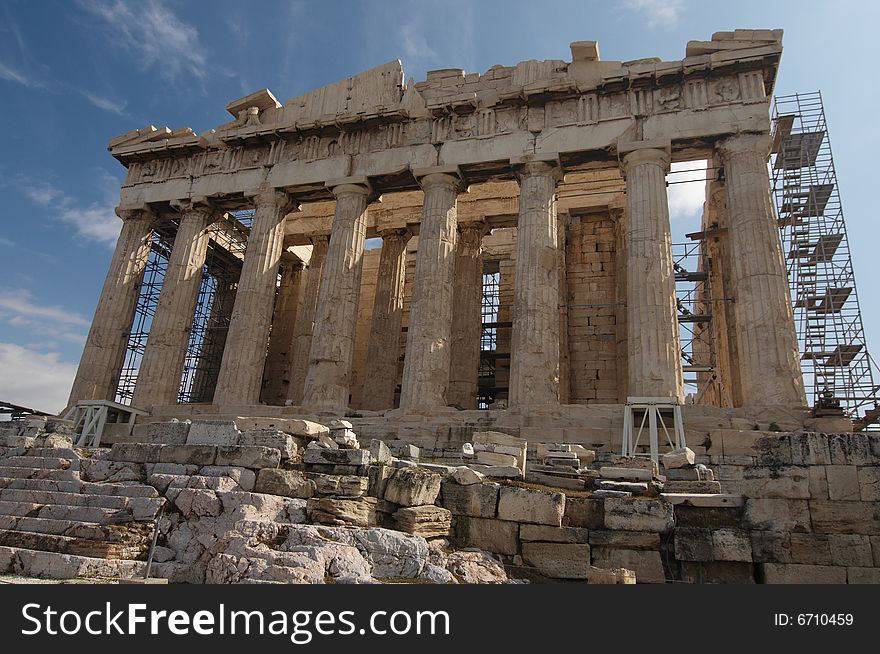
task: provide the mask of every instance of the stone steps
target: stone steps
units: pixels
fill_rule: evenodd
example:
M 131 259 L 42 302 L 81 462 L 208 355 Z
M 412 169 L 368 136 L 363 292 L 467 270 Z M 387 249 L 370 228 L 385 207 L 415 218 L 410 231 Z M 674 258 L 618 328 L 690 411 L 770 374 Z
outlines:
M 94 540 L 105 540 L 111 542 L 117 542 L 124 539 L 131 530 L 152 531 L 150 523 L 137 522 L 118 524 L 103 524 L 92 522 L 19 516 L 0 515 L 0 530 L 23 531 L 45 534 L 61 535 Z
M 14 448 L 7 452 L 5 456 L 0 458 L 0 463 L 9 458 L 16 456 L 22 456 L 46 458 L 59 458 L 71 460 L 75 460 L 83 458 L 81 454 L 75 450 L 71 448 L 35 447 L 26 448 L 21 446 L 20 448 Z
M 45 504 L 71 506 L 98 507 L 110 509 L 123 509 L 129 506 L 129 498 L 107 495 L 98 495 L 45 490 L 21 489 L 11 489 L 7 488 L 0 490 L 0 502 L 27 502 Z
M 0 477 L 5 478 L 32 479 L 47 479 L 61 481 L 79 480 L 79 474 L 78 470 L 59 469 L 50 469 L 27 467 L 14 467 L 5 465 L 5 460 L 0 459 Z
M 65 579 L 82 578 L 129 578 L 143 576 L 147 563 L 140 561 L 107 559 L 54 552 L 48 552 L 12 546 L 0 546 L 0 573 L 14 574 L 40 578 Z
M 111 559 L 121 559 L 136 560 L 146 558 L 151 540 L 143 534 L 136 538 L 112 541 L 27 531 L 0 529 L 0 546 L 20 548 L 39 551 Z
M 150 486 L 142 484 L 102 483 L 84 482 L 77 480 L 57 480 L 38 478 L 7 478 L 0 476 L 0 489 L 39 491 L 48 491 L 77 494 L 99 495 L 103 496 L 110 495 L 125 497 L 158 497 L 156 490 Z
M 0 459 L 0 463 L 5 467 L 59 470 L 78 469 L 79 462 L 79 458 L 45 457 L 37 456 L 21 455 L 19 456 L 10 456 Z
M 116 524 L 128 522 L 134 520 L 133 512 L 129 509 L 112 509 L 101 507 L 69 506 L 63 505 L 51 505 L 32 502 L 18 502 L 0 501 L 0 515 L 26 517 L 33 517 L 80 522 L 90 522 L 102 524 Z

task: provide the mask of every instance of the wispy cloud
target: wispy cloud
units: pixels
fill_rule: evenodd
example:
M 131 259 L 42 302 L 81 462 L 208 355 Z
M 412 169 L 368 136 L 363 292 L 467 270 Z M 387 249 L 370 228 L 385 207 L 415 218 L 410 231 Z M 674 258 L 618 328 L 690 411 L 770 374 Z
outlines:
M 188 74 L 202 80 L 206 76 L 207 55 L 196 28 L 186 23 L 160 0 L 148 0 L 138 3 L 130 3 L 119 0 L 106 1 L 100 0 L 79 0 L 80 6 L 100 20 L 106 37 L 115 47 L 128 52 L 146 69 L 155 68 L 161 77 L 172 80 Z
M 15 246 L 15 242 L 7 238 L 0 236 L 0 246 L 9 247 L 13 247 Z
M 25 289 L 0 289 L 0 316 L 7 320 L 18 317 L 22 318 L 48 320 L 65 325 L 78 326 L 88 326 L 89 322 L 86 318 L 79 314 L 60 307 L 40 304 L 35 302 L 31 293 Z
M 44 83 L 31 77 L 20 71 L 15 69 L 8 65 L 0 61 L 0 79 L 9 81 L 23 85 L 27 88 L 36 89 L 41 89 L 46 88 Z
M 93 93 L 86 90 L 80 90 L 81 95 L 87 99 L 91 104 L 98 108 L 121 116 L 126 115 L 125 110 L 127 103 L 123 102 L 119 102 Z
M 21 180 L 20 187 L 23 194 L 39 206 L 54 210 L 56 218 L 72 226 L 81 237 L 112 247 L 118 236 L 121 224 L 115 213 L 114 193 L 119 181 L 107 174 L 101 176 L 105 199 L 84 205 L 60 189 L 46 183 Z
M 671 220 L 685 220 L 697 218 L 705 200 L 706 176 L 706 161 L 689 161 L 672 164 L 669 179 L 668 201 Z
M 63 361 L 56 352 L 45 352 L 20 346 L 12 343 L 0 343 L 0 397 L 5 401 L 49 412 L 60 412 L 65 406 L 77 367 L 74 363 Z
M 650 27 L 656 27 L 671 28 L 677 25 L 684 6 L 684 0 L 626 0 L 625 5 L 628 9 L 642 13 L 647 20 Z

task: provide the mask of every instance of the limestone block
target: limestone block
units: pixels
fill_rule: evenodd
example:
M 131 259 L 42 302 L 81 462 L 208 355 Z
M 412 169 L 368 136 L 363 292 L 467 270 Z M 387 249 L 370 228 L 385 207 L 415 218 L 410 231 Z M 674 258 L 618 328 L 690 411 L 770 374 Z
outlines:
M 584 490 L 585 486 L 583 479 L 538 472 L 529 471 L 526 475 L 526 481 L 537 484 L 558 488 L 572 490 Z
M 714 561 L 713 540 L 712 531 L 708 529 L 676 528 L 674 536 L 674 548 L 675 558 L 680 561 Z
M 566 496 L 565 509 L 563 519 L 563 523 L 573 527 L 582 527 L 590 529 L 600 529 L 604 527 L 604 500 L 582 497 L 578 497 Z
M 658 533 L 630 531 L 615 531 L 598 529 L 594 529 L 589 531 L 589 543 L 595 547 L 613 547 L 625 549 L 644 549 L 659 550 L 661 545 L 660 535 Z
M 569 527 L 556 527 L 544 525 L 526 524 L 520 525 L 520 540 L 524 542 L 543 542 L 566 543 L 589 543 L 589 530 L 583 528 Z
M 255 446 L 224 447 L 220 446 L 217 450 L 216 464 L 246 467 L 255 469 L 266 468 L 276 468 L 280 464 L 281 456 L 279 449 Z
M 877 462 L 871 452 L 870 439 L 868 435 L 863 433 L 844 433 L 840 434 L 828 434 L 829 448 L 833 464 L 865 466 L 875 465 Z
M 590 566 L 585 579 L 586 583 L 591 584 L 611 585 L 632 584 L 636 584 L 636 576 L 634 571 L 623 568 L 617 568 L 610 570 L 599 568 L 594 566 Z
M 649 481 L 653 478 L 652 471 L 638 468 L 628 468 L 609 466 L 601 466 L 599 472 L 601 477 L 605 479 L 625 481 Z
M 777 531 L 792 531 L 805 532 L 811 529 L 810 509 L 806 500 L 769 498 L 765 499 L 746 499 L 743 517 L 743 526 L 748 529 L 759 529 Z
M 847 569 L 843 567 L 823 566 L 815 565 L 763 563 L 762 567 L 764 582 L 770 584 L 845 584 L 847 580 Z
M 514 466 L 488 466 L 484 465 L 474 464 L 471 467 L 475 470 L 488 477 L 512 479 L 517 479 L 523 476 L 522 470 L 518 467 Z
M 295 437 L 282 431 L 267 429 L 251 430 L 243 431 L 239 440 L 239 444 L 243 446 L 259 446 L 279 449 L 282 461 L 296 458 L 300 449 L 304 444 L 301 437 L 299 440 Z
M 517 467 L 517 460 L 516 456 L 507 454 L 484 451 L 476 451 L 476 462 L 482 464 L 489 466 L 502 466 Z
M 859 501 L 861 498 L 858 469 L 854 466 L 842 465 L 831 465 L 825 467 L 828 490 L 830 500 L 849 501 Z
M 530 523 L 560 526 L 565 506 L 565 496 L 561 493 L 534 490 L 509 486 L 504 486 L 500 489 L 498 505 L 498 517 L 503 520 L 507 520 Z
M 418 460 L 420 456 L 420 449 L 415 445 L 399 440 L 394 440 L 387 443 L 388 446 L 393 456 L 399 458 L 413 460 Z
M 343 449 L 335 450 L 319 448 L 317 449 L 306 449 L 304 453 L 303 462 L 309 464 L 327 464 L 350 465 L 367 465 L 372 461 L 369 450 L 351 449 Z
M 612 498 L 628 498 L 633 495 L 630 491 L 620 490 L 602 489 L 598 489 L 593 492 L 592 497 L 599 499 Z
M 755 454 L 758 464 L 762 465 L 777 466 L 783 466 L 795 463 L 792 459 L 792 450 L 789 435 L 767 434 L 756 440 L 754 444 L 753 452 L 745 452 L 742 454 Z M 733 454 L 728 454 L 726 449 L 724 452 L 725 457 L 729 457 Z
M 690 493 L 717 494 L 721 492 L 721 486 L 720 482 L 714 481 L 666 481 L 663 486 L 664 493 Z
M 278 428 L 285 432 L 296 436 L 311 437 L 317 437 L 318 434 L 326 434 L 330 431 L 328 427 L 319 423 L 311 421 L 299 419 L 287 419 L 283 421 L 279 421 Z
M 796 466 L 756 466 L 745 468 L 742 481 L 737 483 L 737 489 L 748 497 L 763 498 L 809 499 L 810 495 L 808 469 Z
M 880 584 L 880 568 L 872 567 L 847 567 L 847 584 Z
M 375 439 L 371 439 L 369 449 L 373 462 L 376 462 L 386 464 L 391 462 L 392 456 L 391 452 L 387 445 L 381 440 Z
M 89 482 L 102 482 L 117 483 L 127 481 L 145 481 L 147 477 L 144 464 L 138 463 L 133 463 L 121 461 L 115 461 L 96 459 L 82 459 L 80 463 L 80 474 L 83 480 Z
M 349 430 L 353 428 L 353 424 L 347 420 L 341 419 L 334 419 L 329 422 L 329 427 L 331 431 L 336 430 Z
M 213 491 L 184 488 L 176 496 L 173 501 L 175 505 L 186 518 L 193 518 L 219 516 L 222 510 L 221 502 Z
M 307 478 L 300 471 L 264 468 L 258 472 L 254 489 L 256 493 L 263 493 L 305 499 L 312 497 L 314 493 L 315 483 Z
M 789 437 L 791 449 L 791 463 L 795 465 L 830 465 L 833 463 L 831 459 L 831 453 L 827 434 L 809 433 L 791 434 Z
M 683 504 L 674 505 L 676 527 L 697 527 L 710 528 L 735 527 L 740 525 L 742 516 L 742 507 L 713 507 L 691 506 Z
M 370 480 L 366 477 L 351 475 L 338 475 L 310 474 L 309 478 L 315 482 L 315 495 L 327 495 L 341 497 L 361 497 L 366 493 Z
M 452 478 L 457 484 L 464 485 L 480 484 L 486 476 L 466 466 L 461 466 L 456 468 L 452 475 Z
M 475 452 L 486 452 L 511 455 L 515 459 L 522 454 L 521 449 L 519 448 L 495 444 L 483 444 L 477 443 L 472 445 Z M 564 455 L 569 453 L 560 453 Z
M 755 584 L 755 572 L 753 563 L 719 561 L 697 562 L 681 561 L 681 576 L 683 582 L 698 584 Z
M 860 489 L 861 499 L 866 502 L 876 502 L 880 501 L 880 467 L 874 466 L 869 467 L 862 467 L 858 468 L 858 478 Z
M 703 466 L 702 470 L 696 467 L 692 468 L 673 469 L 665 471 L 665 475 L 668 481 L 715 481 L 715 475 L 713 470 Z M 733 466 L 725 466 L 729 469 Z
M 158 461 L 165 463 L 189 464 L 203 466 L 207 466 L 214 465 L 217 457 L 218 447 L 211 445 L 165 445 L 160 448 Z M 218 463 L 218 465 L 227 465 L 222 463 Z
M 384 496 L 385 500 L 404 506 L 415 506 L 429 504 L 433 504 L 439 494 L 441 485 L 441 477 L 434 473 L 417 468 L 403 468 L 397 470 L 387 483 Z
M 441 482 L 440 505 L 450 510 L 453 514 L 485 518 L 492 518 L 496 516 L 496 511 L 500 486 L 494 483 L 483 483 L 463 486 L 453 480 L 445 479 Z
M 791 562 L 809 564 L 851 566 L 873 566 L 873 556 L 869 537 L 865 535 L 847 534 L 791 534 L 790 544 L 791 550 Z
M 421 505 L 423 506 L 405 507 L 400 509 L 394 513 L 395 524 L 399 530 L 424 537 L 429 538 L 449 535 L 451 528 L 452 514 L 446 509 L 432 505 Z
M 615 498 L 606 498 L 604 509 L 604 524 L 606 529 L 617 529 L 637 531 L 650 531 L 665 532 L 671 529 L 674 523 L 672 505 L 662 500 Z
M 370 465 L 368 471 L 368 495 L 380 499 L 384 498 L 384 494 L 387 486 L 387 482 L 392 476 L 394 470 L 391 466 L 381 465 Z
M 596 480 L 595 485 L 597 489 L 604 491 L 622 491 L 630 494 L 647 495 L 649 491 L 649 486 L 648 482 L 634 482 L 622 481 L 600 480 Z
M 518 553 L 518 537 L 519 525 L 515 522 L 492 519 L 488 519 L 465 516 L 456 516 L 454 521 L 456 540 L 464 546 L 474 547 L 495 553 L 512 556 Z
M 589 544 L 528 542 L 522 545 L 523 558 L 527 564 L 534 566 L 542 574 L 550 578 L 563 579 L 586 579 L 590 565 L 590 548 Z
M 880 503 L 874 502 L 843 502 L 817 500 L 809 502 L 809 509 L 813 530 L 818 533 L 842 533 L 876 535 L 880 533 Z
M 250 492 L 254 490 L 256 479 L 256 473 L 252 470 L 243 467 L 225 466 L 204 466 L 197 471 L 199 475 L 210 477 L 212 476 L 221 477 L 225 476 L 230 478 L 237 483 L 242 490 Z M 161 465 L 169 465 L 167 464 L 157 464 L 156 469 Z
M 666 579 L 663 567 L 660 551 L 633 550 L 602 547 L 593 547 L 592 552 L 592 565 L 602 568 L 623 568 L 635 571 L 636 580 L 640 583 L 665 583 Z
M 750 532 L 750 536 L 752 545 L 753 559 L 756 563 L 764 562 L 777 563 L 792 563 L 791 548 L 791 533 L 779 531 L 762 531 L 756 530 Z
M 114 443 L 111 448 L 109 459 L 113 461 L 141 463 L 159 461 L 159 453 L 163 446 L 158 444 L 120 443 Z
M 188 422 L 174 421 L 172 422 L 163 422 L 140 424 L 136 424 L 132 430 L 132 434 L 136 442 L 170 444 L 185 444 L 191 424 Z
M 238 444 L 241 434 L 234 421 L 197 421 L 192 423 L 187 435 L 186 444 L 196 445 L 198 444 L 232 446 Z
M 668 470 L 682 468 L 693 465 L 695 458 L 695 453 L 689 447 L 665 453 L 661 457 L 662 466 Z
M 714 560 L 725 561 L 752 562 L 752 550 L 750 537 L 748 532 L 738 529 L 725 528 L 716 530 L 712 532 L 712 539 L 714 555 Z
M 333 525 L 352 525 L 362 527 L 372 526 L 376 524 L 376 506 L 377 502 L 376 498 L 365 497 L 350 499 L 324 497 L 307 499 L 306 512 L 310 521 L 320 524 Z

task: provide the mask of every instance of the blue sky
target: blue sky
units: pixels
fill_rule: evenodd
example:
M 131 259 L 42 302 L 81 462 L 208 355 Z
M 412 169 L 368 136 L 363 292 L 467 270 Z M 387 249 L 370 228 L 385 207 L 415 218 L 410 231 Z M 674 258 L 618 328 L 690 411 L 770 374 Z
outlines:
M 870 267 L 879 230 L 874 223 L 878 134 L 871 116 L 880 102 L 875 69 L 880 3 L 839 1 L 834 3 L 670 0 L 578 1 L 490 0 L 235 1 L 187 2 L 180 0 L 0 0 L 0 192 L 0 398 L 54 411 L 63 407 L 120 225 L 113 212 L 124 171 L 106 152 L 108 138 L 145 125 L 191 126 L 197 133 L 228 121 L 227 102 L 267 86 L 281 101 L 395 58 L 401 58 L 407 76 L 422 80 L 429 69 L 456 67 L 482 72 L 494 64 L 512 64 L 525 59 L 568 59 L 571 40 L 598 40 L 603 60 L 626 60 L 653 56 L 680 60 L 688 40 L 707 40 L 714 31 L 742 28 L 785 28 L 784 54 L 776 91 L 783 93 L 823 90 L 870 348 L 880 352 L 880 297 Z M 673 232 L 691 231 L 702 199 L 702 184 L 674 186 Z

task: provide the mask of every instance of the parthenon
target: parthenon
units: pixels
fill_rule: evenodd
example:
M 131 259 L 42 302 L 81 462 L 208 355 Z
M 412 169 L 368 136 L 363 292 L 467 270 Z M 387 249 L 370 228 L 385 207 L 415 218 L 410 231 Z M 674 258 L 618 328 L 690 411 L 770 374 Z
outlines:
M 685 402 L 666 178 L 672 162 L 709 161 L 700 248 L 710 257 L 712 363 L 701 369 L 698 386 L 689 401 L 706 409 L 755 411 L 767 406 L 797 414 L 806 404 L 782 251 L 770 195 L 767 160 L 772 147 L 768 107 L 782 50 L 781 30 L 736 30 L 689 42 L 683 60 L 603 61 L 593 40 L 571 43 L 571 60 L 527 61 L 474 74 L 458 69 L 432 70 L 423 82 L 405 81 L 401 61 L 393 61 L 280 104 L 267 88 L 228 104 L 233 120 L 209 131 L 147 127 L 111 139 L 108 150 L 128 170 L 117 211 L 123 225 L 69 400 L 116 400 L 141 282 L 156 231 L 170 244 L 167 268 L 130 400 L 133 406 L 165 419 L 188 412 L 244 415 L 354 414 L 368 416 L 450 416 L 482 409 L 489 416 L 561 415 L 566 407 L 622 405 L 631 397 L 665 398 L 678 405 Z M 200 339 L 199 390 L 179 405 L 182 373 L 208 253 L 220 262 L 210 317 L 221 328 Z M 489 283 L 496 293 L 488 322 L 484 312 Z M 381 239 L 381 248 L 365 249 L 367 239 Z

